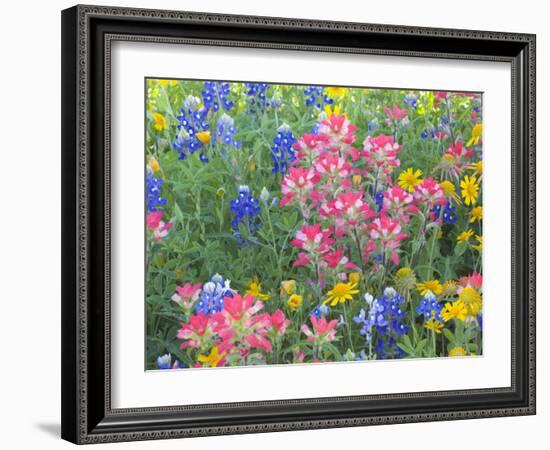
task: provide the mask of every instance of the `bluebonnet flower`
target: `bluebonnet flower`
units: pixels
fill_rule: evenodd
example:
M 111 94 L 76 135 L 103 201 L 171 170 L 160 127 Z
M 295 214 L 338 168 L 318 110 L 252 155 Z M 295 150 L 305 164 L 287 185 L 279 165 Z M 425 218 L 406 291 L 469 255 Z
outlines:
M 357 316 L 354 317 L 354 321 L 358 324 L 363 324 L 359 334 L 364 336 L 367 344 L 372 344 L 374 340 L 374 331 L 378 331 L 374 348 L 380 359 L 383 359 L 390 355 L 395 358 L 403 355 L 403 353 L 396 345 L 396 336 L 402 335 L 408 333 L 408 327 L 403 322 L 405 315 L 405 311 L 403 307 L 405 300 L 403 296 L 399 295 L 395 289 L 391 288 L 385 288 L 383 296 L 375 299 L 370 295 L 365 295 L 365 299 L 369 305 L 368 313 L 362 308 Z
M 380 128 L 377 118 L 372 118 L 368 123 L 368 132 L 371 133 L 372 133 Z
M 214 142 L 218 145 L 222 145 L 226 148 L 229 147 L 240 148 L 241 142 L 237 141 L 234 137 L 237 131 L 237 129 L 234 124 L 234 119 L 228 115 L 224 113 L 218 120 L 215 132 L 214 133 Z M 225 149 L 221 151 L 224 153 Z
M 204 89 L 202 93 L 203 102 L 206 108 L 214 112 L 218 112 L 221 106 L 225 111 L 229 111 L 234 105 L 233 101 L 229 100 L 230 90 L 230 83 L 208 81 L 204 83 Z
M 323 109 L 325 105 L 330 105 L 334 103 L 334 100 L 324 94 L 324 87 L 320 86 L 308 86 L 304 89 L 304 93 L 306 98 L 306 106 L 313 106 L 319 109 Z
M 157 365 L 161 370 L 172 369 L 184 368 L 184 364 L 180 362 L 176 359 L 172 365 L 171 361 L 172 357 L 170 353 L 162 355 L 158 356 L 156 361 Z
M 223 309 L 225 297 L 233 297 L 234 292 L 230 286 L 230 280 L 226 280 L 222 275 L 216 273 L 211 279 L 203 285 L 200 297 L 194 305 L 195 313 L 201 312 L 207 315 L 222 311 Z
M 267 99 L 266 92 L 270 89 L 270 85 L 266 83 L 245 83 L 245 92 L 247 96 L 248 110 L 249 113 L 264 112 L 269 103 Z
M 417 106 L 418 96 L 414 94 L 410 93 L 409 93 L 405 95 L 403 99 L 404 103 L 411 107 L 411 108 L 416 109 Z
M 188 154 L 193 154 L 198 150 L 204 148 L 204 144 L 197 136 L 198 133 L 209 131 L 209 125 L 207 119 L 207 115 L 208 111 L 205 107 L 200 105 L 200 99 L 192 96 L 188 96 L 180 110 L 181 114 L 177 118 L 179 122 L 177 126 L 178 132 L 172 146 L 179 154 L 179 159 L 183 160 L 187 158 Z M 203 160 L 203 154 L 200 159 Z
M 147 208 L 148 212 L 156 211 L 158 206 L 164 206 L 166 203 L 166 199 L 161 196 L 163 182 L 164 181 L 160 178 L 155 177 L 153 170 L 148 166 L 146 177 L 146 196 Z
M 442 208 L 439 204 L 434 207 L 433 211 L 436 218 L 441 217 L 444 224 L 454 225 L 457 221 L 456 206 L 452 205 L 448 199 L 447 202 L 443 209 L 443 213 L 441 215 Z
M 375 197 L 375 201 L 377 208 L 377 212 L 379 212 L 381 211 L 383 207 L 384 197 L 383 191 L 378 191 L 380 192 L 376 192 Z
M 295 159 L 294 149 L 292 147 L 296 139 L 293 135 L 290 128 L 287 124 L 283 124 L 278 128 L 277 133 L 273 141 L 273 145 L 271 148 L 271 153 L 273 164 L 272 173 L 278 173 L 285 174 Z
M 441 310 L 443 309 L 443 305 L 439 302 L 437 300 L 436 296 L 431 292 L 427 292 L 423 297 L 421 301 L 419 306 L 416 308 L 416 312 L 423 315 L 426 321 L 432 319 L 437 320 L 435 321 L 443 322 L 443 319 L 441 315 Z
M 428 136 L 432 139 L 436 138 L 435 137 L 436 130 L 435 128 L 431 128 L 429 129 L 427 128 L 423 130 L 421 134 L 422 139 L 424 139 L 428 138 Z
M 253 235 L 255 231 L 259 228 L 260 224 L 258 219 L 258 215 L 261 209 L 259 200 L 253 197 L 248 186 L 243 185 L 239 187 L 239 192 L 236 198 L 230 201 L 230 210 L 234 215 L 231 224 L 234 230 L 234 235 L 239 243 L 241 245 L 247 243 L 246 239 L 242 236 L 240 226 L 244 226 L 249 236 Z
M 311 315 L 315 316 L 318 320 L 319 319 L 324 316 L 328 316 L 329 315 L 331 311 L 330 307 L 324 304 L 323 304 L 311 310 Z

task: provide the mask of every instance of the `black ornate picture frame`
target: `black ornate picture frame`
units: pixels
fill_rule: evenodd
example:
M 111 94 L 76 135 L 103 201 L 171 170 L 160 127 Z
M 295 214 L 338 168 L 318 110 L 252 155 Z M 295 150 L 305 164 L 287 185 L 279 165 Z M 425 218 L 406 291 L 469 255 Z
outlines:
M 77 444 L 324 428 L 463 419 L 535 414 L 535 35 L 524 34 L 337 22 L 91 6 L 78 5 L 62 13 L 62 437 Z M 511 387 L 501 388 L 340 397 L 129 409 L 113 409 L 111 405 L 111 319 L 110 148 L 111 44 L 115 41 L 137 41 L 344 53 L 505 62 L 511 64 L 512 144 L 512 260 Z

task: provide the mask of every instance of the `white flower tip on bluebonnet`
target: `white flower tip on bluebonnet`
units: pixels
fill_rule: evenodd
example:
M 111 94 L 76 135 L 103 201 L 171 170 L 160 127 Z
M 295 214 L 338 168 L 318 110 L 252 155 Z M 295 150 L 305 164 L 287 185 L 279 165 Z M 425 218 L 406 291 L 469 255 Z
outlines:
M 393 299 L 395 297 L 396 293 L 395 289 L 392 287 L 386 287 L 384 291 L 384 296 L 389 299 Z
M 250 189 L 248 185 L 239 185 L 239 192 L 249 193 L 250 191 Z
M 289 125 L 285 123 L 283 123 L 278 129 L 279 132 L 286 133 L 290 131 L 291 129 Z
M 367 292 L 367 293 L 364 294 L 364 298 L 366 302 L 370 307 L 372 303 L 374 299 L 374 298 L 371 294 Z
M 260 198 L 264 204 L 267 204 L 267 200 L 268 201 L 270 196 L 269 191 L 265 188 L 267 187 L 263 187 L 260 194 Z
M 210 282 L 206 282 L 203 287 L 203 291 L 210 294 L 214 292 L 217 284 L 215 282 L 209 281 Z
M 222 283 L 224 281 L 223 276 L 218 273 L 215 273 L 211 278 L 211 282 L 218 284 Z
M 432 301 L 436 299 L 436 297 L 434 293 L 432 291 L 428 290 L 424 296 L 425 299 Z
M 201 100 L 197 97 L 190 95 L 184 100 L 184 107 L 189 110 L 193 110 L 197 109 L 197 107 L 201 102 Z
M 167 354 L 158 356 L 156 361 L 159 368 L 163 369 L 164 368 L 169 368 L 171 363 L 171 355 L 172 354 L 168 353 Z

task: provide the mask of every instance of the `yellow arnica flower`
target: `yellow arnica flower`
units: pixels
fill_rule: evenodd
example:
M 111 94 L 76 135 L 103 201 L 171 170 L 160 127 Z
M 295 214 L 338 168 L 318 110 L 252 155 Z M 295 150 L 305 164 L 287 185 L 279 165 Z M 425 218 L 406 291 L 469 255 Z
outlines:
M 467 356 L 466 350 L 462 347 L 455 347 L 451 349 L 448 354 L 449 357 L 454 357 Z
M 475 163 L 470 164 L 467 168 L 473 171 L 475 175 L 480 176 L 482 175 L 483 171 L 483 165 L 482 160 L 480 160 Z
M 359 272 L 351 272 L 348 277 L 349 282 L 357 284 L 360 281 L 361 277 L 361 273 Z
M 149 160 L 148 165 L 151 169 L 153 172 L 157 172 L 160 168 L 160 166 L 157 160 L 153 157 Z
M 159 84 L 164 87 L 168 86 L 168 85 L 172 86 L 176 86 L 177 84 L 177 80 L 171 80 L 161 79 L 163 80 L 159 80 Z
M 450 197 L 454 199 L 456 201 L 460 203 L 460 197 L 456 194 L 456 190 L 455 186 L 452 182 L 447 180 L 444 180 L 439 183 L 443 190 L 446 197 Z
M 465 321 L 467 316 L 468 312 L 467 308 L 461 300 L 458 300 L 452 303 L 447 302 L 441 312 L 441 315 L 445 322 L 446 322 L 452 319 L 456 319 L 461 321 Z
M 416 282 L 416 275 L 414 271 L 409 267 L 401 267 L 396 273 L 394 277 L 396 289 L 401 292 L 409 291 L 415 288 Z
M 474 234 L 473 230 L 469 229 L 470 230 L 462 231 L 457 237 L 457 242 L 468 242 L 468 241 Z
M 408 192 L 413 192 L 415 186 L 419 185 L 422 181 L 420 177 L 422 176 L 422 171 L 418 169 L 409 168 L 401 173 L 398 178 L 398 183 L 401 188 L 410 191 Z
M 245 295 L 251 295 L 255 298 L 260 300 L 265 301 L 269 300 L 270 296 L 269 294 L 262 293 L 261 290 L 262 290 L 261 285 L 256 279 L 249 284 L 248 289 L 245 293 Z
M 340 87 L 325 87 L 325 92 L 328 96 L 333 97 L 342 97 L 348 94 L 349 93 L 349 89 L 348 88 Z
M 216 367 L 224 357 L 226 353 L 219 354 L 218 346 L 214 346 L 211 350 L 209 355 L 199 355 L 198 357 L 198 361 L 211 367 Z
M 340 106 L 336 105 L 335 105 L 333 109 L 329 104 L 325 105 L 324 110 L 328 117 L 333 116 L 331 115 L 340 116 L 341 114 L 341 110 Z M 347 116 L 345 112 L 343 112 L 342 114 L 347 120 Z
M 471 216 L 470 223 L 473 223 L 477 221 L 481 221 L 482 219 L 483 210 L 482 206 L 478 206 L 474 208 L 473 208 L 471 212 Z
M 164 116 L 158 112 L 154 112 L 153 115 L 154 126 L 155 130 L 160 131 L 167 129 L 167 122 Z
M 482 306 L 482 299 L 481 294 L 474 288 L 469 286 L 463 288 L 459 294 L 459 300 L 463 302 L 466 307 L 468 311 L 468 315 L 472 317 L 476 317 L 481 310 Z
M 429 292 L 431 292 L 436 295 L 440 295 L 442 292 L 443 288 L 439 281 L 440 280 L 428 280 L 417 284 L 417 289 L 420 293 L 421 295 L 425 295 Z
M 470 139 L 465 146 L 469 147 L 473 145 L 477 145 L 479 142 L 482 136 L 483 130 L 483 126 L 481 123 L 477 123 L 473 128 L 472 130 L 472 134 Z
M 475 238 L 478 243 L 479 244 L 473 245 L 472 244 L 472 248 L 476 250 L 481 253 L 483 246 L 483 237 L 480 235 L 476 235 Z
M 455 280 L 446 280 L 443 284 L 442 292 L 442 296 L 447 297 L 454 295 L 456 292 L 458 284 Z
M 339 303 L 343 303 L 347 300 L 352 300 L 353 296 L 354 295 L 359 293 L 359 290 L 356 289 L 357 283 L 348 282 L 350 283 L 339 283 L 335 284 L 331 290 L 329 290 L 327 294 L 328 296 L 324 303 L 325 304 L 330 302 L 330 306 L 334 306 Z
M 210 131 L 204 131 L 196 133 L 196 136 L 202 144 L 207 145 L 211 140 L 211 135 Z
M 479 185 L 475 176 L 475 175 L 470 177 L 466 175 L 463 181 L 460 182 L 461 189 L 461 194 L 464 200 L 464 202 L 467 206 L 471 205 L 475 205 L 477 198 L 479 194 Z
M 294 293 L 296 289 L 296 281 L 294 280 L 285 280 L 281 282 L 281 295 L 285 294 L 290 295 Z
M 298 309 L 301 305 L 303 299 L 301 295 L 296 294 L 292 294 L 289 298 L 288 300 L 288 304 L 291 309 L 294 310 Z
M 440 322 L 431 318 L 433 319 L 430 319 L 424 323 L 424 327 L 428 329 L 433 331 L 438 334 L 441 334 L 441 329 L 443 328 L 443 324 Z

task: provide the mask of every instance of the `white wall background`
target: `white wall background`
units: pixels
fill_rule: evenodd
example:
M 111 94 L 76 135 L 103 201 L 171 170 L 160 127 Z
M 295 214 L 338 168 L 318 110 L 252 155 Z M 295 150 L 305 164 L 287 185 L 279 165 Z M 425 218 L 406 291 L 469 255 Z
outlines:
M 4 2 L 0 16 L 0 46 L 2 61 L 0 73 L 0 190 L 1 194 L 0 247 L 0 444 L 7 449 L 36 446 L 41 449 L 69 448 L 70 444 L 59 439 L 60 369 L 60 10 L 73 5 L 73 1 L 53 0 L 49 1 Z M 534 0 L 489 2 L 465 0 L 444 3 L 440 0 L 371 2 L 347 0 L 279 0 L 272 2 L 245 0 L 148 0 L 96 1 L 101 4 L 244 14 L 311 18 L 536 33 L 538 38 L 538 172 L 541 176 L 538 188 L 538 272 L 541 283 L 538 305 L 538 416 L 452 422 L 205 438 L 182 441 L 167 441 L 118 444 L 119 448 L 154 449 L 177 448 L 203 449 L 218 446 L 231 449 L 308 447 L 319 449 L 333 449 L 344 444 L 353 448 L 389 448 L 419 449 L 430 447 L 447 449 L 528 447 L 543 439 L 543 425 L 550 420 L 550 396 L 547 384 L 549 328 L 543 325 L 550 310 L 546 300 L 544 278 L 550 269 L 544 250 L 550 250 L 546 224 L 550 214 L 544 209 L 549 190 L 542 176 L 550 160 L 545 144 L 550 138 L 548 131 L 550 93 L 548 87 L 550 38 L 545 3 Z

